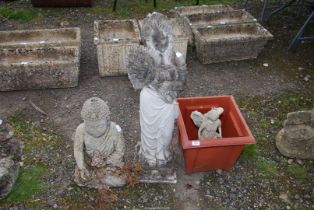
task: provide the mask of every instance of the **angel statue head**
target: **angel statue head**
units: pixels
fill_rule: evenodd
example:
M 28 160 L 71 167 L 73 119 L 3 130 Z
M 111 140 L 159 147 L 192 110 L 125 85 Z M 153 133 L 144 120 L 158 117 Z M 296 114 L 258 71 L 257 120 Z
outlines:
M 166 51 L 170 46 L 171 48 L 171 41 L 173 37 L 173 34 L 171 25 L 168 19 L 165 15 L 155 12 L 152 13 L 147 15 L 147 17 L 143 20 L 142 33 L 142 38 L 145 40 L 148 47 L 155 49 L 162 53 Z

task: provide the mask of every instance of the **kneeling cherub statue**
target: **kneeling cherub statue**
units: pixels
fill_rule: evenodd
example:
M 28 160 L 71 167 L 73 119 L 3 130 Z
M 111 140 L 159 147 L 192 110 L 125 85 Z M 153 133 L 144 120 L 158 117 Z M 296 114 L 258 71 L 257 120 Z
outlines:
M 204 114 L 200 112 L 196 111 L 191 112 L 191 117 L 194 123 L 197 127 L 199 127 L 198 133 L 198 137 L 200 140 L 209 139 L 213 139 L 222 138 L 221 122 L 219 118 L 219 117 L 224 111 L 225 110 L 221 107 L 213 107 L 211 110 Z
M 123 135 L 120 126 L 110 121 L 109 115 L 110 113 L 107 103 L 101 99 L 96 97 L 93 97 L 84 102 L 81 112 L 81 116 L 84 122 L 77 127 L 74 138 L 74 156 L 77 164 L 74 176 L 74 181 L 80 186 L 84 186 L 92 188 L 101 189 L 111 187 L 119 187 L 124 186 L 127 182 L 127 177 L 122 173 L 121 168 L 124 164 L 123 159 L 125 148 Z

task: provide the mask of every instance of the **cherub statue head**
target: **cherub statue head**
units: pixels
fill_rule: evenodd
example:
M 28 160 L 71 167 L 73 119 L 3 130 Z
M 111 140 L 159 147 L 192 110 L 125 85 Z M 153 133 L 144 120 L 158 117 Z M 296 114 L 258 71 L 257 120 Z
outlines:
M 172 28 L 170 23 L 167 17 L 162 14 L 155 12 L 152 13 L 147 15 L 147 16 L 143 21 L 142 32 L 142 36 L 144 40 L 145 40 L 148 47 L 155 49 L 162 53 L 166 51 L 170 46 L 171 48 L 171 41 L 173 37 Z
M 84 121 L 85 129 L 86 132 L 91 135 L 95 137 L 99 137 L 103 135 L 106 131 L 109 125 L 110 119 L 109 114 L 110 116 L 110 111 L 108 106 L 106 102 L 101 99 L 97 97 L 92 97 L 85 101 L 82 108 L 81 112 L 81 116 Z

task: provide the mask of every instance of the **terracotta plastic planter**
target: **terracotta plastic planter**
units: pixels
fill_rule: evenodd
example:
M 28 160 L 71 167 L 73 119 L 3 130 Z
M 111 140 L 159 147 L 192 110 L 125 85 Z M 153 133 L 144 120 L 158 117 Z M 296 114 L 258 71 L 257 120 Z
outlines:
M 182 146 L 185 162 L 185 172 L 188 174 L 195 172 L 207 171 L 221 169 L 226 170 L 230 170 L 233 166 L 238 158 L 245 144 L 254 144 L 256 143 L 233 97 L 231 96 L 215 96 L 213 97 L 178 98 L 177 101 L 179 104 L 180 113 L 177 121 L 179 142 Z M 222 134 L 223 138 L 219 139 L 214 139 L 198 140 L 197 133 L 198 129 L 194 124 L 191 118 L 190 119 L 191 112 L 196 110 L 205 113 L 213 107 L 224 107 L 224 112 L 220 117 L 222 124 Z

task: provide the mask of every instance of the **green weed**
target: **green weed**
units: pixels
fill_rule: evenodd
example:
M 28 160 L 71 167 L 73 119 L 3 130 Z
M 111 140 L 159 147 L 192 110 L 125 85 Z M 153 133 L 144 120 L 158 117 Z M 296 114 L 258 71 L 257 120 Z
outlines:
M 18 178 L 11 192 L 2 202 L 19 202 L 24 201 L 30 198 L 35 194 L 40 192 L 48 188 L 48 186 L 40 182 L 40 178 L 45 174 L 46 168 L 38 164 L 36 165 L 32 165 L 28 167 L 24 167 L 20 169 Z
M 260 121 L 260 127 L 264 129 L 269 129 L 271 126 L 270 122 L 265 118 L 262 118 Z
M 228 210 L 228 208 L 224 207 L 220 207 L 215 210 Z
M 245 145 L 245 146 L 241 154 L 240 159 L 241 160 L 246 160 L 255 158 L 257 155 L 257 148 L 256 144 L 251 144 L 253 145 Z
M 262 159 L 258 159 L 256 162 L 256 167 L 259 172 L 267 176 L 272 176 L 270 177 L 276 176 L 278 175 L 278 171 L 276 166 L 274 162 L 268 160 Z
M 0 16 L 6 18 L 10 20 L 13 20 L 21 23 L 25 23 L 30 21 L 34 19 L 34 18 L 38 16 L 38 14 L 36 11 L 27 9 L 14 9 L 6 7 L 0 7 Z
M 293 165 L 289 165 L 288 168 L 288 172 L 295 177 L 299 179 L 306 179 L 308 178 L 308 174 L 306 169 L 305 168 L 295 164 Z

